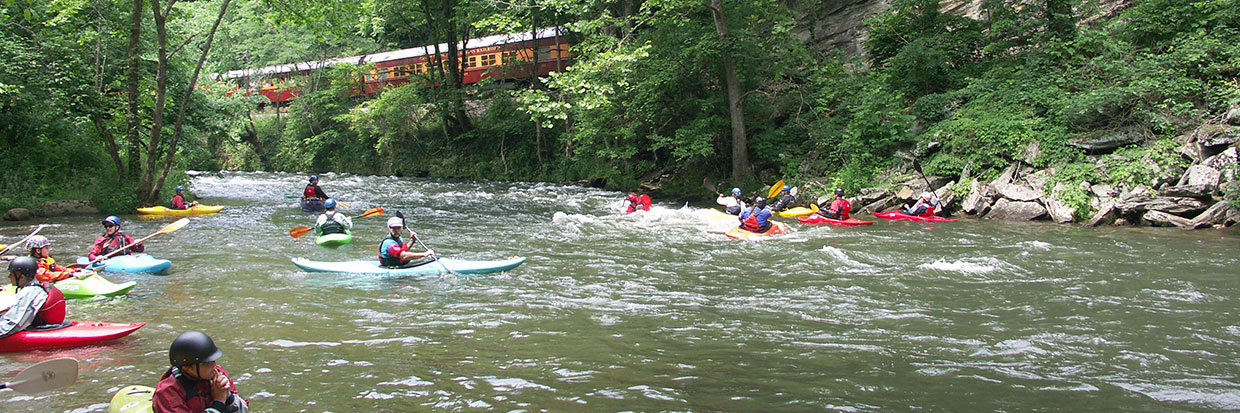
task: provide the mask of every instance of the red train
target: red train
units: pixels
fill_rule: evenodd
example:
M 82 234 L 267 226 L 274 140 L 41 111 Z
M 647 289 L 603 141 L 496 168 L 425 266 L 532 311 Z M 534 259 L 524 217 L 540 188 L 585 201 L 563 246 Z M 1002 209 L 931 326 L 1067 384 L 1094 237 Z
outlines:
M 437 45 L 431 45 L 366 55 L 271 66 L 255 69 L 235 70 L 216 76 L 218 80 L 229 82 L 237 90 L 246 95 L 257 93 L 274 103 L 287 102 L 300 96 L 298 90 L 289 84 L 301 83 L 294 78 L 308 75 L 311 71 L 340 64 L 361 64 L 374 63 L 373 69 L 365 77 L 365 93 L 372 94 L 386 88 L 402 85 L 427 74 L 428 70 L 434 70 L 437 59 L 447 60 L 447 43 Z M 531 71 L 531 61 L 537 56 L 537 74 L 541 76 L 564 70 L 571 62 L 570 43 L 558 28 L 548 28 L 539 31 L 497 35 L 467 40 L 459 44 L 461 68 L 465 84 L 472 84 L 488 78 L 507 79 L 528 78 Z

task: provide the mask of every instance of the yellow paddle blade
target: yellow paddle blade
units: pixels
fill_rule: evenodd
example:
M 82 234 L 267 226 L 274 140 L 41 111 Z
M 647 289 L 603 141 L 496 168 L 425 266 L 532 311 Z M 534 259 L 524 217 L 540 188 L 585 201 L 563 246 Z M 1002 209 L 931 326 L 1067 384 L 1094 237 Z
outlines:
M 310 232 L 312 228 L 305 226 L 299 226 L 294 228 L 289 231 L 289 235 L 294 238 L 299 238 L 305 235 Z
M 351 207 L 349 204 L 341 202 L 338 202 L 338 204 L 339 208 L 344 209 L 350 209 Z
M 160 229 L 157 233 L 169 233 L 185 227 L 189 222 L 189 218 L 182 218 Z
M 778 195 L 781 191 L 783 186 L 785 186 L 785 183 L 782 179 L 773 185 L 768 192 L 768 198 L 773 198 Z
M 8 248 L 8 246 L 4 244 L 0 244 L 0 251 L 9 249 Z
M 358 217 L 368 217 L 372 216 L 381 215 L 385 212 L 383 208 L 375 207 L 377 208 L 371 208 L 363 213 Z

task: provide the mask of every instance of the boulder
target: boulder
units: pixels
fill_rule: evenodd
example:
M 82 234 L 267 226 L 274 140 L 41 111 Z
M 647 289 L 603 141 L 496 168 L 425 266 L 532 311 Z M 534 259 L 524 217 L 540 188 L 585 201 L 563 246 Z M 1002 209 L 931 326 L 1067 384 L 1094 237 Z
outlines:
M 1094 227 L 1111 220 L 1116 216 L 1117 212 L 1114 202 L 1105 202 L 1090 219 L 1085 222 L 1084 225 Z
M 1039 141 L 1035 139 L 1029 142 L 1022 153 L 1023 160 L 1026 164 L 1033 165 L 1038 158 L 1041 154 L 1040 145 Z
M 1124 214 L 1132 214 L 1141 213 L 1147 211 L 1160 211 L 1183 216 L 1189 214 L 1196 214 L 1206 209 L 1206 205 L 1198 199 L 1185 197 L 1156 197 L 1135 196 L 1122 199 L 1117 203 L 1116 207 Z
M 1203 153 L 1217 154 L 1230 145 L 1240 142 L 1240 127 L 1236 127 L 1227 125 L 1204 125 L 1195 132 L 1197 136 L 1197 142 L 1202 148 Z
M 1225 200 L 1214 204 L 1208 209 L 1192 219 L 1193 224 L 1195 228 L 1211 226 L 1230 226 L 1240 222 L 1240 209 Z
M 1044 169 L 1025 176 L 1022 179 L 1028 187 L 1039 193 L 1043 192 L 1046 186 L 1046 182 L 1054 175 L 1055 171 L 1054 169 Z
M 1016 201 L 1021 201 L 1025 202 L 1034 201 L 1042 197 L 1041 191 L 1035 190 L 1023 185 L 1015 184 L 998 184 L 993 186 L 999 194 L 1004 198 Z
M 992 181 L 990 185 L 993 187 L 997 184 L 1004 184 L 1011 183 L 1015 178 L 1019 168 L 1020 164 L 1017 162 L 1013 162 L 1001 173 L 999 177 Z
M 1228 124 L 1233 125 L 1240 126 L 1240 105 L 1232 106 L 1230 110 L 1226 114 L 1224 118 L 1224 122 Z
M 1092 192 L 1096 197 L 1104 199 L 1117 197 L 1118 193 L 1114 188 L 1107 184 L 1097 184 L 1090 187 L 1090 192 Z
M 905 185 L 896 193 L 895 197 L 904 200 L 909 200 L 916 196 L 915 191 L 911 186 Z
M 50 201 L 43 204 L 40 208 L 40 215 L 46 217 L 52 217 L 72 215 L 92 215 L 100 213 L 86 201 L 70 200 L 64 200 L 60 201 Z
M 1231 147 L 1203 161 L 1201 164 L 1219 170 L 1225 170 L 1227 166 L 1236 164 L 1238 156 L 1236 147 Z
M 934 191 L 935 196 L 940 200 L 940 206 L 936 208 L 935 215 L 946 215 L 946 212 L 954 200 L 955 194 L 951 187 L 955 185 L 955 181 L 952 181 Z
M 32 217 L 32 213 L 28 210 L 23 208 L 14 208 L 7 211 L 3 218 L 4 220 L 9 221 L 22 221 L 28 219 Z
M 1074 215 L 1077 209 L 1059 201 L 1051 195 L 1044 198 L 1044 203 L 1048 213 L 1054 221 L 1061 224 L 1073 222 L 1075 219 Z M 1059 193 L 1064 188 L 1064 183 L 1057 183 L 1052 191 L 1052 194 Z
M 899 203 L 897 198 L 894 196 L 888 196 L 864 206 L 856 212 L 858 213 L 867 213 L 871 214 L 883 211 Z
M 984 199 L 982 194 L 983 190 L 980 185 L 981 185 L 976 178 L 971 181 L 971 189 L 962 202 L 962 211 L 969 214 L 978 214 L 984 209 L 983 207 L 989 205 L 989 200 Z
M 1194 139 L 1190 139 L 1188 142 L 1183 144 L 1177 151 L 1178 154 L 1195 162 L 1201 161 L 1203 157 L 1199 146 Z
M 989 213 L 984 216 L 985 219 L 996 220 L 1030 221 L 1046 215 L 1046 209 L 1040 204 L 1036 202 L 1030 202 L 1014 201 L 1007 199 L 999 199 L 992 207 Z
M 1181 185 L 1166 187 L 1160 191 L 1160 195 L 1167 197 L 1187 197 L 1202 198 L 1209 197 L 1213 191 L 1213 188 L 1207 185 L 1186 185 Z
M 867 188 L 861 190 L 857 197 L 857 204 L 862 204 L 860 205 L 868 204 L 881 199 L 887 195 L 885 188 Z
M 1171 226 L 1182 228 L 1193 229 L 1193 224 L 1190 219 L 1184 218 L 1160 211 L 1147 211 L 1142 217 L 1142 221 L 1151 226 L 1160 226 L 1164 227 Z
M 1221 178 L 1221 172 L 1217 169 L 1204 165 L 1193 165 L 1186 171 L 1185 176 L 1184 185 L 1201 185 L 1209 187 L 1211 191 L 1218 186 Z
M 1120 147 L 1143 142 L 1145 138 L 1145 134 L 1141 130 L 1135 129 L 1130 129 L 1106 132 L 1090 136 L 1076 138 L 1069 140 L 1069 145 L 1083 149 L 1092 154 L 1108 153 Z

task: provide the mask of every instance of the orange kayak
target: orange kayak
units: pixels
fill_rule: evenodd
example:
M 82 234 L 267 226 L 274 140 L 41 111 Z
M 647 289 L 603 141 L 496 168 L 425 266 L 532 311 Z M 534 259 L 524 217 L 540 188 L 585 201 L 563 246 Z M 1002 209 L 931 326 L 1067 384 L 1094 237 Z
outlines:
M 755 239 L 776 234 L 782 234 L 788 232 L 786 225 L 781 222 L 772 221 L 771 227 L 767 230 L 761 233 L 753 232 L 736 227 L 731 229 L 725 233 L 728 237 L 745 240 Z

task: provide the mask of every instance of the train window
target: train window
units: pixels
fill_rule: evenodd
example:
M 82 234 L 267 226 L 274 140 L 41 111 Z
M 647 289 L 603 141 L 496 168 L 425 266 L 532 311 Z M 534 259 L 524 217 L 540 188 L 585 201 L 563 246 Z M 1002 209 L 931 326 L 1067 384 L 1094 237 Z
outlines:
M 496 65 L 496 60 L 497 56 L 494 54 L 488 54 L 490 55 L 485 55 L 481 57 L 481 66 L 486 67 L 492 66 Z
M 477 67 L 478 66 L 477 62 L 478 60 L 477 56 L 470 56 L 467 60 L 466 66 L 464 67 L 469 68 Z

